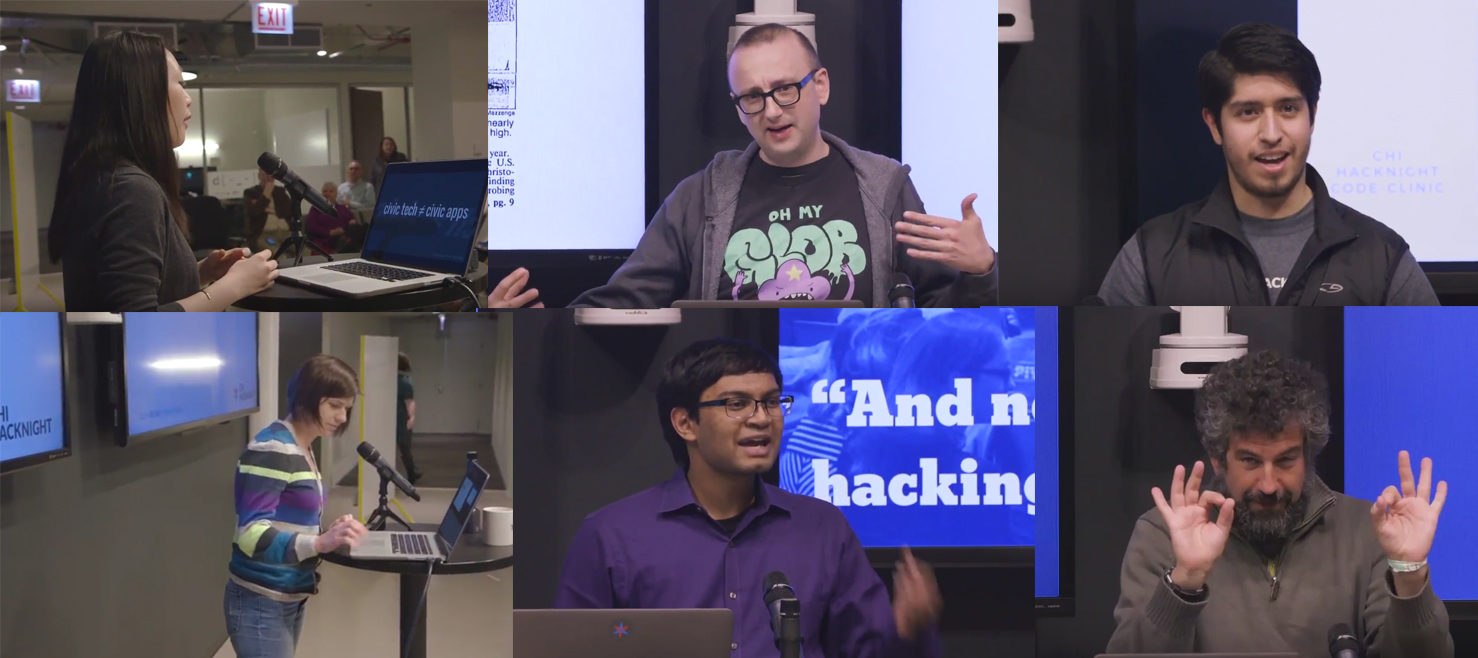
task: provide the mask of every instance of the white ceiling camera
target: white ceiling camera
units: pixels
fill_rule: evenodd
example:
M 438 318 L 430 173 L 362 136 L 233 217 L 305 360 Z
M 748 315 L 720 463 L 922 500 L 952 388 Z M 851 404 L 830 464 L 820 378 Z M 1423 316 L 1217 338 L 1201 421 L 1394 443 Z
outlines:
M 726 56 L 732 53 L 739 38 L 751 28 L 764 24 L 775 23 L 793 28 L 807 37 L 815 48 L 819 48 L 816 42 L 814 14 L 796 12 L 797 0 L 755 0 L 755 11 L 751 13 L 737 14 L 736 25 L 730 28 Z
M 1034 29 L 1031 14 L 1031 0 L 999 0 L 998 9 L 1000 21 L 998 39 L 999 43 L 1022 43 L 1034 41 Z
M 575 310 L 574 320 L 576 325 L 638 326 L 643 325 L 668 325 L 679 324 L 681 320 L 681 309 L 613 309 L 581 308 Z
M 1181 313 L 1181 332 L 1160 336 L 1161 349 L 1154 349 L 1150 377 L 1151 389 L 1194 389 L 1202 386 L 1210 365 L 1227 361 L 1243 356 L 1247 353 L 1248 336 L 1227 332 L 1229 306 L 1176 306 L 1171 308 Z

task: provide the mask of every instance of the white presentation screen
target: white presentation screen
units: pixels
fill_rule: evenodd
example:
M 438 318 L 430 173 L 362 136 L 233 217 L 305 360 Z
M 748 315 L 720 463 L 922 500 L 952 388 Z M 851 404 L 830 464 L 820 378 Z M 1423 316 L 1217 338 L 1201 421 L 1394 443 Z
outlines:
M 489 0 L 488 48 L 489 208 L 489 248 L 493 250 L 634 249 L 645 228 L 646 107 L 645 102 L 645 0 L 582 0 L 562 2 L 543 0 Z
M 903 162 L 912 168 L 911 176 L 929 214 L 960 219 L 960 202 L 972 192 L 980 195 L 973 207 L 983 220 L 985 233 L 993 247 L 1000 250 L 997 203 L 998 101 L 997 2 L 974 0 L 904 0 L 902 7 L 902 84 L 901 130 Z
M 1421 262 L 1478 262 L 1478 148 L 1478 2 L 1443 0 L 1298 0 L 1298 36 L 1316 56 L 1322 75 L 1322 90 L 1315 123 L 1310 161 L 1326 179 L 1333 197 L 1395 229 L 1409 243 L 1414 256 Z

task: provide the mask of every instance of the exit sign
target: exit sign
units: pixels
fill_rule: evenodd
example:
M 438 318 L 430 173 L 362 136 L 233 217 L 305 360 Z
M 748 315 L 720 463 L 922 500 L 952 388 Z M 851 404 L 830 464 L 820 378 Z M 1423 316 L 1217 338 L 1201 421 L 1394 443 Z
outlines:
M 274 2 L 261 2 L 252 4 L 253 26 L 253 32 L 260 34 L 293 34 L 293 4 Z
M 41 102 L 40 83 L 36 80 L 26 80 L 15 79 L 6 81 L 6 102 L 24 102 L 37 103 Z

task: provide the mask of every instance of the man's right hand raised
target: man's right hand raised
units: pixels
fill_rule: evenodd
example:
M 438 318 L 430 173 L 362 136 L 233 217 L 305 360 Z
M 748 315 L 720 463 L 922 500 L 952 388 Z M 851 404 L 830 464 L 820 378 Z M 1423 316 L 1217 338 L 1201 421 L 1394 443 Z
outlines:
M 544 308 L 543 302 L 539 302 L 529 305 L 538 298 L 538 289 L 523 290 L 528 283 L 531 275 L 526 268 L 519 268 L 503 279 L 489 295 L 488 308 L 519 308 L 527 306 L 531 308 Z
M 1176 563 L 1170 579 L 1180 588 L 1193 591 L 1203 586 L 1211 568 L 1223 552 L 1232 526 L 1235 501 L 1215 491 L 1199 492 L 1203 471 L 1203 463 L 1197 460 L 1187 481 L 1183 466 L 1177 465 L 1172 481 L 1169 503 L 1158 487 L 1152 488 L 1152 496 L 1168 528 Z M 1221 511 L 1216 522 L 1210 520 L 1210 509 L 1219 507 Z

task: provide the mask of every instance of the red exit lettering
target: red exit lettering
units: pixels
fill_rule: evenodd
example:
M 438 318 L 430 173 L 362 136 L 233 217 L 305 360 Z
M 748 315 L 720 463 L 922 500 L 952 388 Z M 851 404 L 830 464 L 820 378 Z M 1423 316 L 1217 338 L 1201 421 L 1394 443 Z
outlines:
M 287 29 L 288 10 L 284 7 L 278 6 L 268 6 L 258 5 L 256 8 L 259 29 L 265 30 L 286 31 Z

